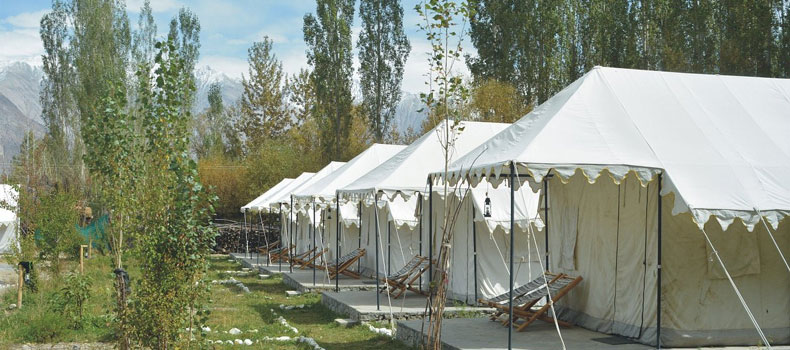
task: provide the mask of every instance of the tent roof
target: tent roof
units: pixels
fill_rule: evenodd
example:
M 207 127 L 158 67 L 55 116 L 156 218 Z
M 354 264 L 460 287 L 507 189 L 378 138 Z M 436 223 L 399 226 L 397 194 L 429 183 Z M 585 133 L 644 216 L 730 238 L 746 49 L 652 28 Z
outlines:
M 318 181 L 324 178 L 343 166 L 347 162 L 342 162 L 332 161 L 323 168 L 317 172 L 312 177 L 300 184 L 295 187 L 290 191 L 286 193 L 284 192 L 282 197 L 277 200 L 272 202 L 271 207 L 278 203 L 282 203 L 286 205 L 290 206 L 290 196 L 300 192 L 309 187 Z M 299 207 L 295 205 L 296 208 L 300 208 Z
M 304 183 L 314 176 L 317 173 L 308 172 L 304 172 L 301 174 L 275 194 L 272 196 L 268 202 L 269 208 L 262 206 L 260 210 L 267 211 L 277 212 L 279 209 L 278 203 L 285 203 L 289 204 L 290 193 L 296 188 L 300 185 Z
M 498 176 L 509 172 L 509 164 L 514 161 L 520 174 L 529 173 L 539 182 L 551 169 L 565 180 L 579 169 L 593 182 L 605 168 L 616 183 L 632 171 L 644 184 L 663 172 L 664 194 L 675 192 L 675 214 L 689 210 L 700 227 L 714 214 L 725 229 L 737 216 L 751 229 L 758 221 L 757 208 L 776 227 L 780 218 L 790 214 L 790 148 L 790 79 L 779 79 L 676 73 L 596 67 L 511 126 L 454 163 L 449 174 L 451 183 L 467 177 L 475 184 L 483 175 L 492 178 L 492 183 L 498 184 L 503 180 Z
M 311 201 L 313 198 L 319 201 L 330 201 L 334 199 L 337 189 L 347 185 L 365 174 L 377 166 L 381 164 L 406 147 L 402 145 L 374 144 L 373 145 L 327 176 L 317 181 L 311 185 L 299 191 L 294 193 L 294 197 L 302 202 Z
M 265 192 L 241 208 L 241 212 L 248 210 L 260 210 L 261 207 L 268 207 L 268 199 L 274 196 L 281 190 L 295 179 L 289 178 L 285 178 Z
M 429 172 L 443 169 L 444 154 L 442 143 L 445 138 L 448 122 L 442 122 L 432 130 L 428 132 L 385 162 L 347 186 L 338 190 L 342 197 L 346 199 L 353 197 L 365 197 L 377 192 L 384 192 L 390 200 L 397 192 L 409 198 L 413 193 L 425 190 Z M 450 160 L 456 159 L 465 154 L 492 136 L 506 128 L 510 124 L 462 121 L 456 127 L 450 126 L 450 137 L 454 139 L 454 146 L 452 150 Z

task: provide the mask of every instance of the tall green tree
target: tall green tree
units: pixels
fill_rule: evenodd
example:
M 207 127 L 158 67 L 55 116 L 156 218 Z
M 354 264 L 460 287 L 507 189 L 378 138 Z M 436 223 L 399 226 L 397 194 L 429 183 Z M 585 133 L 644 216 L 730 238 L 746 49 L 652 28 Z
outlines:
M 268 37 L 264 37 L 263 41 L 255 42 L 248 50 L 248 61 L 249 67 L 247 76 L 242 76 L 243 91 L 240 102 L 241 117 L 237 129 L 243 132 L 245 142 L 244 149 L 248 151 L 263 142 L 263 140 L 279 137 L 288 129 L 290 122 L 285 103 L 284 88 L 284 75 L 281 64 L 272 50 L 272 42 Z
M 75 158 L 74 153 L 80 149 L 81 140 L 78 134 L 79 130 L 79 117 L 74 96 L 76 74 L 73 63 L 73 52 L 69 44 L 71 39 L 70 28 L 70 5 L 60 1 L 54 1 L 52 11 L 41 18 L 40 34 L 45 52 L 42 56 L 42 68 L 44 77 L 41 82 L 41 88 L 39 97 L 42 109 L 42 118 L 46 127 L 47 137 L 47 150 L 52 162 L 57 170 L 52 172 L 51 177 L 56 181 L 64 185 L 71 187 L 79 186 L 81 160 L 78 154 Z
M 199 159 L 206 157 L 211 154 L 225 153 L 223 135 L 225 129 L 229 127 L 225 121 L 226 112 L 222 96 L 222 86 L 218 81 L 210 85 L 208 90 L 207 97 L 209 107 L 195 118 L 195 139 L 193 139 L 193 150 Z
M 199 58 L 200 42 L 200 33 L 201 27 L 200 22 L 196 14 L 187 8 L 181 8 L 176 16 L 171 20 L 169 30 L 168 39 L 172 41 L 183 63 L 179 66 L 186 79 L 184 83 L 189 85 L 191 88 L 187 90 L 187 101 L 189 105 L 193 105 L 196 92 L 194 70 Z
M 360 17 L 363 23 L 357 44 L 359 50 L 360 72 L 360 82 L 362 94 L 362 107 L 369 121 L 376 142 L 382 142 L 389 131 L 391 121 L 395 114 L 397 105 L 401 95 L 401 84 L 403 73 L 403 67 L 411 48 L 408 39 L 403 30 L 403 10 L 399 0 L 360 0 Z
M 316 97 L 316 113 L 321 137 L 320 138 L 324 157 L 334 160 L 341 160 L 348 136 L 351 118 L 352 104 L 351 84 L 353 74 L 351 28 L 354 16 L 354 0 L 317 0 L 316 14 L 306 14 L 303 19 L 303 29 L 304 39 L 308 47 L 307 52 L 308 62 L 313 68 Z

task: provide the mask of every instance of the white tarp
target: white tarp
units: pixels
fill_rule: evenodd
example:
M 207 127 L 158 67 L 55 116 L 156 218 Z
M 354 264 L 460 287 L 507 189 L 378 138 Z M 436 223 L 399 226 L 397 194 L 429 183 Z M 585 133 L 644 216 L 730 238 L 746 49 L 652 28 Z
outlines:
M 15 211 L 18 197 L 18 193 L 12 186 L 8 185 L 0 184 L 0 254 L 10 253 L 12 247 L 16 240 L 16 231 L 18 223 L 18 219 Z
M 244 206 L 242 206 L 240 210 L 242 213 L 249 210 L 252 211 L 257 211 L 264 207 L 268 209 L 269 205 L 268 199 L 273 197 L 295 179 L 289 178 L 285 178 L 265 192 Z
M 309 186 L 294 192 L 294 199 L 302 203 L 309 203 L 314 200 L 322 204 L 328 202 L 334 201 L 337 189 L 341 188 L 356 180 L 384 162 L 406 147 L 401 145 L 377 144 L 373 145 L 327 176 Z
M 737 217 L 751 230 L 758 222 L 757 208 L 775 228 L 780 218 L 790 213 L 790 110 L 790 79 L 778 79 L 675 73 L 596 67 L 497 136 L 492 138 L 453 164 L 451 182 L 471 175 L 471 181 L 477 181 L 481 175 L 492 175 L 497 186 L 500 174 L 507 173 L 511 160 L 517 163 L 519 173 L 533 175 L 538 182 L 552 169 L 565 180 L 579 169 L 593 182 L 605 168 L 617 183 L 631 170 L 644 184 L 660 172 L 664 172 L 664 193 L 675 193 L 673 214 L 690 211 L 700 227 L 714 214 L 724 229 Z

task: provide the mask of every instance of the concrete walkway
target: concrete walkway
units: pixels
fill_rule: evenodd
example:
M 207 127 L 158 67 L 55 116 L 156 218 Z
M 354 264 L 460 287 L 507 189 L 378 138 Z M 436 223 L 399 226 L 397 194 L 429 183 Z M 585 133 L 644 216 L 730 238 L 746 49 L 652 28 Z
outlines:
M 409 291 L 399 298 L 388 300 L 387 295 L 383 293 L 379 294 L 379 306 L 377 309 L 376 292 L 372 291 L 326 292 L 322 292 L 322 304 L 337 313 L 348 315 L 351 319 L 360 321 L 381 320 L 393 318 L 398 319 L 418 319 L 424 317 L 427 298 L 420 294 Z M 445 312 L 445 317 L 453 317 L 461 314 L 475 312 L 489 312 L 493 309 L 467 306 L 453 306 L 449 302 Z
M 508 328 L 486 318 L 469 318 L 465 319 L 445 319 L 442 323 L 442 341 L 444 350 L 470 350 L 477 349 L 494 350 L 507 349 L 507 342 Z M 654 347 L 633 342 L 628 339 L 592 331 L 579 327 L 561 328 L 561 334 L 567 349 L 587 349 L 594 350 L 603 349 L 626 350 L 654 349 Z M 526 331 L 513 333 L 513 348 L 518 350 L 561 349 L 562 345 L 554 325 L 544 322 L 534 322 Z M 406 344 L 417 347 L 421 341 L 420 335 L 423 324 L 420 320 L 398 321 L 396 337 Z M 752 346 L 742 347 L 712 347 L 692 349 L 722 350 L 740 350 L 765 349 Z M 790 350 L 790 346 L 772 346 L 776 350 Z
M 312 268 L 301 269 L 295 266 L 293 272 L 289 272 L 290 268 L 289 263 L 275 263 L 267 264 L 266 259 L 263 255 L 259 257 L 255 254 L 247 255 L 243 253 L 232 253 L 231 257 L 235 259 L 246 267 L 255 268 L 266 274 L 273 274 L 282 273 L 284 284 L 301 292 L 320 291 L 334 291 L 336 285 L 335 280 L 330 280 L 326 272 L 317 268 L 314 272 Z M 341 291 L 375 290 L 375 280 L 367 278 L 356 279 L 343 275 L 339 275 L 339 286 Z

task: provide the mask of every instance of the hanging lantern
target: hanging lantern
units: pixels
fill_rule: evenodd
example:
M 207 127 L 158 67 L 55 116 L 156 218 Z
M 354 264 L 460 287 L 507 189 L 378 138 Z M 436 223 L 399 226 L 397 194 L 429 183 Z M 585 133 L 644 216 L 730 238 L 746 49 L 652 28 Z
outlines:
M 327 220 L 331 220 L 332 219 L 331 216 L 331 211 L 332 213 L 331 207 L 328 207 L 327 210 Z
M 491 217 L 491 201 L 489 197 L 488 198 L 488 194 L 486 191 L 486 197 L 484 203 L 484 217 L 489 218 Z

